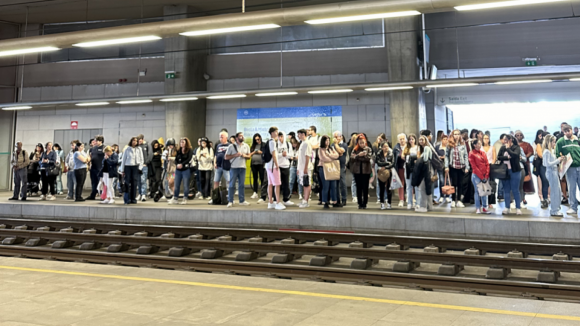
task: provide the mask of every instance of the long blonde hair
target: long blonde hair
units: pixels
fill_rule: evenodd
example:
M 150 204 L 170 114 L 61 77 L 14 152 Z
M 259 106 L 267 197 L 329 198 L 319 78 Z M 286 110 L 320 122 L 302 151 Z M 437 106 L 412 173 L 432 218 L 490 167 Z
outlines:
M 544 137 L 542 145 L 542 151 L 548 150 L 549 151 L 552 153 L 553 153 L 553 149 L 551 145 L 552 141 L 555 137 L 553 135 L 549 134 Z

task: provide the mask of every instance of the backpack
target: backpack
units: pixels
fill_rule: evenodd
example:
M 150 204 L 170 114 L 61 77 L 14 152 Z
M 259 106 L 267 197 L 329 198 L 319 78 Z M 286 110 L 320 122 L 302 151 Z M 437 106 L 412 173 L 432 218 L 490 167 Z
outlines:
M 222 163 L 222 169 L 225 171 L 229 171 L 231 168 L 231 162 L 237 158 L 231 159 L 233 160 L 228 160 L 224 158 L 224 159 Z M 236 144 L 233 144 L 229 146 L 234 146 L 234 149 L 236 150 L 236 154 L 238 152 Z
M 277 144 L 277 142 L 272 139 L 270 139 L 268 143 L 266 145 L 264 150 L 262 150 L 262 159 L 263 163 L 268 163 L 273 159 L 272 154 L 269 149 L 269 143 L 270 141 L 274 141 L 275 147 L 276 152 L 278 147 Z

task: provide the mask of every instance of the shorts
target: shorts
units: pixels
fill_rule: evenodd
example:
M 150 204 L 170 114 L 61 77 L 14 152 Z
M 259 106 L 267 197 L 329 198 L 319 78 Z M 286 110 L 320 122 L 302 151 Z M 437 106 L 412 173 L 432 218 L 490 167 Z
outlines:
M 219 167 L 215 170 L 214 178 L 214 182 L 220 182 L 222 177 L 223 176 L 224 176 L 228 185 L 229 185 L 230 179 L 230 171 L 224 171 L 223 168 Z
M 271 185 L 276 186 L 280 186 L 281 184 L 280 170 L 278 169 L 267 168 L 266 170 L 267 172 L 268 184 Z
M 308 175 L 301 175 L 299 179 L 300 185 L 302 185 L 304 187 L 309 187 L 310 185 L 310 176 Z

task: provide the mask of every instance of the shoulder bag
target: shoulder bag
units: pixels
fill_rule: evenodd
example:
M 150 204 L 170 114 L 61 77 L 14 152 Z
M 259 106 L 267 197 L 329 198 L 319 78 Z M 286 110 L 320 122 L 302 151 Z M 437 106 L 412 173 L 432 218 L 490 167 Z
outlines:
M 445 182 L 444 180 L 444 185 L 441 190 L 444 195 L 451 195 L 455 193 L 455 187 L 451 185 L 449 180 L 448 173 L 446 173 Z
M 490 178 L 493 179 L 505 180 L 509 179 L 509 175 L 507 165 L 498 160 L 495 163 L 490 165 Z
M 323 163 L 324 178 L 327 180 L 332 181 L 340 180 L 340 164 L 339 160 L 334 160 L 332 161 Z

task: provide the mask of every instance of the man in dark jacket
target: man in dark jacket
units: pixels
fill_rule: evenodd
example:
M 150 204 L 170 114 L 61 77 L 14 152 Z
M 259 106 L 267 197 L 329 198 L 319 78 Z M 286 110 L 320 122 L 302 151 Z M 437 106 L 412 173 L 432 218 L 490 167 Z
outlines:
M 93 141 L 93 146 L 89 152 L 91 161 L 90 162 L 90 174 L 92 190 L 90 196 L 85 200 L 95 200 L 98 193 L 97 189 L 99 182 L 100 178 L 98 176 L 102 168 L 102 163 L 105 155 L 104 152 L 104 137 L 101 135 L 97 135 Z
M 141 200 L 142 202 L 146 202 L 147 192 L 147 183 L 149 167 L 153 158 L 153 154 L 150 145 L 146 141 L 143 134 L 138 135 L 138 147 L 142 150 L 144 163 L 141 173 L 138 185 L 139 196 L 135 199 L 138 201 Z

